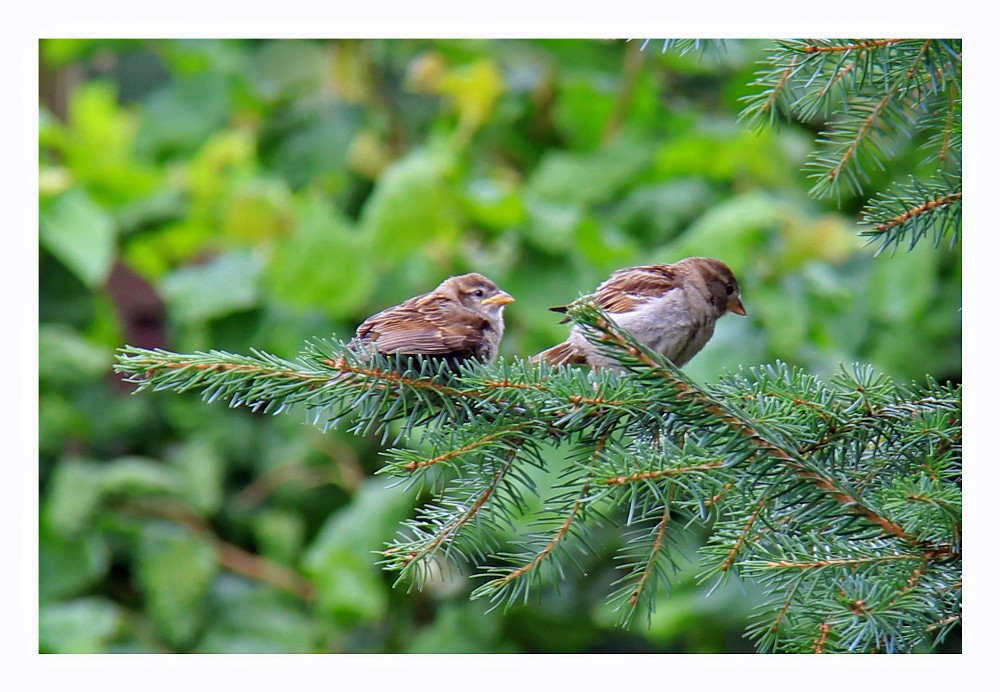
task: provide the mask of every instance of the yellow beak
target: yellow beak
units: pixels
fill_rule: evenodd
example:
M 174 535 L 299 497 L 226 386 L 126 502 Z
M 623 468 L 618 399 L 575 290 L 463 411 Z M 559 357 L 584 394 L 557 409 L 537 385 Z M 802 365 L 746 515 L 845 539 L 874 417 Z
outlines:
M 503 306 L 515 301 L 515 299 L 506 292 L 500 291 L 499 293 L 481 301 L 481 304 L 486 305 L 496 305 Z
M 734 293 L 729 299 L 728 308 L 733 313 L 743 316 L 747 315 L 745 308 L 738 293 Z

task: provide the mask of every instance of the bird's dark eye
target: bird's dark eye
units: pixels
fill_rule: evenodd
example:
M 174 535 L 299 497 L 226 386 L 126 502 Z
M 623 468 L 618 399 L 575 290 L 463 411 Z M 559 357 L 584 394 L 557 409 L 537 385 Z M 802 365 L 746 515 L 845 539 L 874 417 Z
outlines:
M 727 283 L 725 286 L 725 291 L 727 295 L 732 295 L 735 290 L 735 286 L 731 283 Z
M 485 295 L 483 289 L 476 289 L 473 293 L 473 295 L 477 298 L 481 298 Z

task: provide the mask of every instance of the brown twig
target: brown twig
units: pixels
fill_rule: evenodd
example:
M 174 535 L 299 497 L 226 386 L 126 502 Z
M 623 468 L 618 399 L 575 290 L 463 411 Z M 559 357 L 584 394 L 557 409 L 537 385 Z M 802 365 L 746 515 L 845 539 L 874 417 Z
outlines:
M 492 495 L 512 465 L 517 455 L 516 447 L 510 451 L 504 462 L 494 475 L 490 483 L 483 491 L 471 507 L 456 517 L 437 533 L 433 539 L 416 550 L 408 553 L 398 560 L 403 566 L 407 566 L 432 554 L 446 539 L 454 534 L 475 517 Z M 393 555 L 399 551 L 398 546 L 383 551 L 383 555 L 389 556 Z
M 773 86 L 765 102 L 757 109 L 761 113 L 770 113 L 774 108 L 778 101 L 779 95 L 790 77 L 795 71 L 799 64 L 796 59 L 793 58 L 792 62 L 787 66 L 785 70 Z M 767 86 L 763 82 L 761 86 Z
M 820 634 L 813 644 L 813 653 L 819 654 L 824 653 L 824 649 L 830 633 L 832 631 L 832 627 L 828 624 L 824 622 L 819 625 Z
M 861 41 L 855 44 L 833 45 L 821 45 L 811 44 L 804 47 L 803 52 L 810 54 L 832 52 L 839 52 L 859 50 L 864 51 L 893 44 L 905 40 L 903 39 L 884 39 L 880 40 Z
M 497 431 L 485 435 L 458 448 L 450 450 L 437 456 L 427 459 L 410 461 L 402 467 L 412 473 L 419 469 L 431 466 L 451 460 L 469 452 L 487 445 L 494 440 L 499 439 L 512 432 L 528 426 L 534 421 L 514 424 Z
M 658 469 L 651 471 L 639 472 L 626 476 L 616 476 L 602 480 L 605 485 L 623 485 L 629 483 L 661 477 L 681 475 L 686 473 L 711 471 L 724 465 L 722 461 L 715 461 L 695 466 L 668 468 Z
M 178 500 L 158 498 L 130 501 L 125 507 L 140 514 L 164 519 L 185 526 L 206 539 L 213 545 L 219 564 L 225 568 L 292 594 L 304 600 L 311 600 L 316 596 L 312 583 L 296 571 L 223 540 L 213 531 L 208 521 L 194 508 Z
M 232 571 L 265 583 L 292 594 L 304 600 L 312 600 L 315 596 L 315 591 L 311 582 L 292 570 L 232 544 L 219 540 L 214 540 L 219 562 L 223 566 Z
M 461 397 L 482 398 L 482 395 L 474 390 L 462 390 L 453 388 L 428 379 L 419 379 L 406 376 L 394 371 L 377 368 L 365 368 L 349 364 L 346 358 L 342 356 L 336 359 L 326 359 L 322 362 L 329 367 L 342 373 L 360 375 L 388 383 L 402 385 L 420 389 L 432 390 L 446 397 Z
M 850 566 L 905 559 L 919 560 L 923 563 L 927 560 L 924 554 L 915 555 L 909 554 L 894 554 L 867 558 L 852 558 L 823 560 L 810 562 L 776 561 L 770 561 L 763 564 L 768 568 L 793 568 L 805 570 L 834 566 Z
M 652 569 L 656 559 L 663 547 L 665 534 L 670 520 L 670 503 L 668 500 L 664 505 L 663 513 L 657 527 L 657 534 L 644 570 L 629 600 L 630 607 L 634 608 L 642 592 L 649 580 L 652 573 Z M 671 486 L 671 493 L 673 490 L 673 486 Z
M 789 590 L 785 598 L 782 606 L 779 610 L 774 623 L 771 627 L 771 632 L 776 634 L 789 609 L 801 582 L 800 580 L 796 580 Z
M 746 540 L 747 535 L 760 514 L 764 507 L 764 503 L 762 501 L 750 516 L 747 521 L 740 535 L 720 567 L 720 571 L 724 572 L 731 568 L 737 556 L 740 549 Z
M 576 517 L 584 505 L 584 499 L 589 491 L 589 483 L 584 483 L 581 489 L 577 499 L 562 523 L 551 539 L 535 556 L 531 561 L 513 570 L 502 577 L 491 582 L 490 586 L 495 590 L 501 588 L 505 584 L 536 568 L 555 548 L 567 535 Z M 592 456 L 596 458 L 603 450 L 607 437 L 607 433 L 598 439 Z
M 893 94 L 889 93 L 882 97 L 870 113 L 864 120 L 856 135 L 847 148 L 837 165 L 827 172 L 827 177 L 832 180 L 838 177 L 849 161 L 853 156 L 868 133 L 872 128 L 880 113 L 889 103 L 892 99 Z
M 921 214 L 926 213 L 940 207 L 946 206 L 962 200 L 962 193 L 958 192 L 928 201 L 909 210 L 887 221 L 874 226 L 873 230 L 877 232 L 885 232 Z
M 589 491 L 589 484 L 584 484 L 580 491 L 580 495 L 567 515 L 563 523 L 553 536 L 549 543 L 540 550 L 530 562 L 510 572 L 503 577 L 494 581 L 492 585 L 494 589 L 499 589 L 506 583 L 513 580 L 534 569 L 544 560 L 567 535 L 573 522 L 583 505 L 583 499 Z

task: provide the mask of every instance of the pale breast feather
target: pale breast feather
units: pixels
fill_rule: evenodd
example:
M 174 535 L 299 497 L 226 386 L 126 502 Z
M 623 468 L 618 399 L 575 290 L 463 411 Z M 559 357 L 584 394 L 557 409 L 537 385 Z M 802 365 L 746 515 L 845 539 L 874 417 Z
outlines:
M 700 319 L 698 313 L 691 310 L 683 290 L 675 290 L 653 299 L 649 299 L 636 309 L 628 313 L 615 315 L 615 321 L 630 332 L 640 341 L 656 352 L 665 356 L 680 366 L 687 362 L 700 348 L 704 343 L 706 334 L 711 335 L 711 329 L 707 327 L 706 320 Z

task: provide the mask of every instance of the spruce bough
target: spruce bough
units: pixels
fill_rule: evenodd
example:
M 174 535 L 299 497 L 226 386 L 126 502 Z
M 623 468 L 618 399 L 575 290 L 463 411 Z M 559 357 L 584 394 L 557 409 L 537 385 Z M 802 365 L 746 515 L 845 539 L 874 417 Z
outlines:
M 383 567 L 398 574 L 397 584 L 418 590 L 440 573 L 442 560 L 456 562 L 480 580 L 471 596 L 507 608 L 535 596 L 586 557 L 594 531 L 620 530 L 622 538 L 616 561 L 619 576 L 607 593 L 625 627 L 648 616 L 658 598 L 669 598 L 671 574 L 687 531 L 708 532 L 697 559 L 705 581 L 735 576 L 756 581 L 768 595 L 746 629 L 761 652 L 909 652 L 935 646 L 961 621 L 961 388 L 932 381 L 902 387 L 867 366 L 856 366 L 825 382 L 782 363 L 742 370 L 708 386 L 695 383 L 667 361 L 643 347 L 592 304 L 579 300 L 567 313 L 595 345 L 627 366 L 626 375 L 530 364 L 517 358 L 489 365 L 468 364 L 456 375 L 423 359 L 355 354 L 336 341 L 310 342 L 294 362 L 258 351 L 248 356 L 219 352 L 183 354 L 127 347 L 120 350 L 116 368 L 141 390 L 197 391 L 204 399 L 276 413 L 300 408 L 318 426 L 346 425 L 357 434 L 379 434 L 394 441 L 382 470 L 409 485 L 433 489 L 434 496 L 380 553 Z M 540 488 L 539 474 L 553 480 Z

